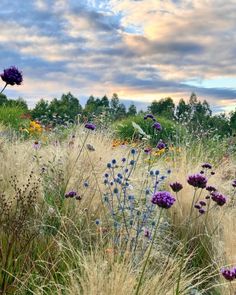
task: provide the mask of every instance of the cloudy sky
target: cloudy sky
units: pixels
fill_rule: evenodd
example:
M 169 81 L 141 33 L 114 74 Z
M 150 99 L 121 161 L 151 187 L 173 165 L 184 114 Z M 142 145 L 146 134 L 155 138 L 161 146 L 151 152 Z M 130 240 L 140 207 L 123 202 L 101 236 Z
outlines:
M 106 94 L 110 96 L 114 92 L 118 93 L 120 98 L 147 103 L 153 100 L 168 96 L 172 97 L 177 101 L 182 97 L 187 99 L 194 90 L 201 99 L 207 99 L 216 110 L 228 110 L 236 108 L 236 0 L 23 0 L 0 0 L 0 69 L 13 65 L 17 66 L 24 72 L 24 85 L 16 87 L 9 87 L 6 91 L 7 95 L 13 97 L 23 96 L 32 107 L 39 98 L 59 97 L 64 92 L 70 91 L 75 95 L 83 99 L 91 94 L 98 96 Z

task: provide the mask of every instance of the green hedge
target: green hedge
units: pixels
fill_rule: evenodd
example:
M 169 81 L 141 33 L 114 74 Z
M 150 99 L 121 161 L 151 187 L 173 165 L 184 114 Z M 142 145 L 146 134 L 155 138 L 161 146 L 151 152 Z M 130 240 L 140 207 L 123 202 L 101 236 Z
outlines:
M 21 118 L 25 111 L 23 108 L 16 106 L 12 107 L 6 106 L 1 106 L 0 109 L 0 123 L 1 123 L 9 127 L 19 130 L 20 126 L 23 124 L 24 124 L 25 121 L 26 120 Z

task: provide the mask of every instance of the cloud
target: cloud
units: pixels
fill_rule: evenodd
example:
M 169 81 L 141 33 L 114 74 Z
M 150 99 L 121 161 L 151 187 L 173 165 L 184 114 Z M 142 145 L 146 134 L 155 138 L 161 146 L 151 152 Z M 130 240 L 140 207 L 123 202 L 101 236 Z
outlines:
M 161 1 L 151 0 L 147 1 L 137 0 L 56 0 L 26 0 L 19 5 L 17 0 L 10 5 L 8 0 L 2 0 L 0 15 L 0 61 L 1 68 L 16 64 L 23 70 L 25 79 L 23 86 L 8 90 L 10 95 L 26 97 L 31 104 L 41 97 L 60 96 L 62 92 L 70 90 L 78 96 L 101 95 L 116 92 L 124 99 L 147 101 L 165 96 L 173 96 L 176 100 L 181 97 L 188 97 L 193 90 L 217 107 L 231 107 L 235 104 L 236 96 L 236 89 L 224 87 L 224 83 L 211 87 L 204 83 L 204 87 L 191 81 L 225 80 L 228 78 L 236 80 L 236 65 L 233 61 L 236 53 L 236 45 L 235 0 L 209 0 L 169 0 Z

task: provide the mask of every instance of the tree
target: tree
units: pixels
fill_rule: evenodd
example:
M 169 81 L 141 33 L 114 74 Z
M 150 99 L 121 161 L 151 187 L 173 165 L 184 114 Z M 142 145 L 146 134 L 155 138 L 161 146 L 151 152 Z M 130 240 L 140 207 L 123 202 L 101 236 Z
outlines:
M 176 108 L 176 117 L 178 121 L 186 122 L 189 117 L 190 111 L 191 111 L 191 107 L 188 103 L 187 105 L 183 99 L 180 99 L 180 100 Z
M 7 96 L 1 93 L 0 96 L 0 106 L 6 105 L 8 101 L 7 97 L 5 97 Z
M 235 133 L 236 131 L 236 108 L 235 111 L 230 113 L 230 126 Z
M 49 111 L 49 103 L 43 99 L 41 99 L 35 106 L 33 110 L 31 112 L 32 118 L 35 119 L 39 119 L 43 116 L 47 116 Z
M 148 107 L 148 110 L 153 114 L 165 117 L 170 119 L 174 117 L 175 105 L 172 99 L 173 98 L 168 97 L 166 98 L 164 98 L 158 101 L 156 101 L 156 100 L 152 102 L 151 106 Z
M 129 107 L 128 110 L 127 115 L 130 116 L 135 116 L 137 114 L 137 110 L 135 105 L 134 104 L 133 102 Z

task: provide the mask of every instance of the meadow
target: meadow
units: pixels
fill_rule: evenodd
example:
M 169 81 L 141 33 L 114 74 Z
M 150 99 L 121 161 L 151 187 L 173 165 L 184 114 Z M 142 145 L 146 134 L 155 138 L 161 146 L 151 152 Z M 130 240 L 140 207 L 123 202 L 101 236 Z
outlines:
M 231 135 L 220 137 L 198 137 L 182 126 L 173 126 L 166 120 L 161 121 L 151 113 L 146 113 L 142 116 L 129 118 L 132 129 L 125 128 L 125 121 L 107 125 L 95 123 L 96 119 L 85 122 L 72 122 L 47 128 L 41 123 L 22 116 L 21 109 L 11 107 L 12 116 L 7 116 L 11 112 L 5 107 L 0 107 L 1 117 L 0 134 L 0 251 L 0 294 L 29 294 L 142 295 L 204 295 L 231 295 L 236 294 L 236 209 L 235 205 L 236 187 L 236 160 L 235 137 Z M 20 126 L 17 120 L 24 120 L 25 127 Z

